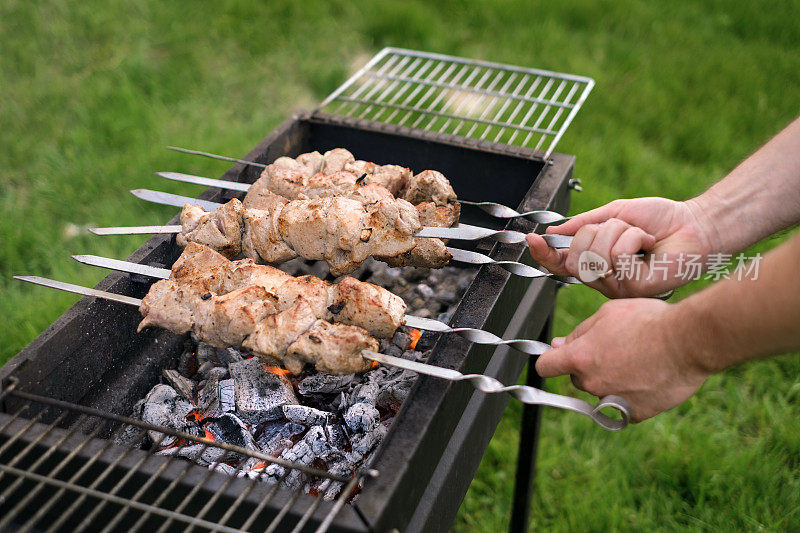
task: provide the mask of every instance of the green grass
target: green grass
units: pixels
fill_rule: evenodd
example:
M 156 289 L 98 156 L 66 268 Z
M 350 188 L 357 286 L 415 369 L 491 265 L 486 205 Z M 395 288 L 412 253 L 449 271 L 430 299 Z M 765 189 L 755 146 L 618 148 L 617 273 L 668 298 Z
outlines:
M 12 274 L 36 273 L 92 286 L 105 272 L 75 265 L 68 254 L 88 252 L 122 258 L 139 246 L 142 237 L 103 239 L 85 235 L 85 225 L 139 224 L 166 220 L 175 210 L 138 202 L 126 193 L 132 187 L 157 187 L 184 194 L 198 189 L 156 179 L 153 170 L 184 170 L 203 175 L 220 175 L 224 164 L 163 151 L 164 144 L 192 146 L 229 154 L 242 154 L 294 110 L 314 105 L 383 45 L 400 46 L 583 74 L 597 79 L 597 86 L 558 149 L 578 156 L 576 174 L 584 180 L 586 192 L 574 195 L 574 213 L 617 198 L 650 195 L 687 199 L 718 179 L 797 114 L 800 79 L 800 5 L 796 2 L 676 2 L 590 1 L 537 3 L 505 0 L 486 2 L 255 2 L 29 2 L 7 0 L 0 5 L 0 309 L 0 362 L 9 359 L 75 301 L 75 297 L 11 282 Z M 545 408 L 532 525 L 554 530 L 800 530 L 800 359 L 791 355 L 734 369 L 710 379 L 695 397 L 680 408 L 618 434 L 604 433 L 582 417 Z M 520 406 L 512 404 L 492 443 L 455 523 L 457 531 L 489 531 L 507 528 Z M 573 288 L 560 295 L 555 332 L 563 335 L 598 308 L 603 298 L 583 288 Z M 550 380 L 549 390 L 576 395 L 567 379 Z

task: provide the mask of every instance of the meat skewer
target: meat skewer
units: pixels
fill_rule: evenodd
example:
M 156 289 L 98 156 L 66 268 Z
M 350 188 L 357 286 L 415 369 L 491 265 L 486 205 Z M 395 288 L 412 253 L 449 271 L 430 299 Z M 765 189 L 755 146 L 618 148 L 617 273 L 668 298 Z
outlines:
M 552 211 L 540 210 L 533 210 L 525 212 L 519 212 L 507 206 L 493 202 L 478 202 L 459 199 L 462 204 L 474 206 L 495 217 L 503 219 L 514 218 L 523 218 L 539 224 L 551 224 L 563 222 L 570 218 Z M 238 187 L 246 184 L 221 180 L 215 180 L 182 174 L 174 173 L 158 173 L 163 177 L 179 181 L 183 181 L 217 187 L 238 190 L 246 190 Z M 194 155 L 235 162 L 266 169 L 268 165 L 261 163 L 228 157 L 200 151 L 171 146 L 167 146 L 168 149 Z M 219 182 L 218 186 L 208 182 Z M 204 181 L 196 181 L 198 178 Z
M 510 230 L 496 230 L 463 224 L 459 224 L 454 227 L 443 227 L 427 226 L 419 228 L 409 236 L 443 239 L 466 240 L 476 240 L 488 237 L 503 243 L 513 244 L 525 241 L 526 233 Z M 137 189 L 130 191 L 136 196 L 144 200 L 165 205 L 183 206 L 185 214 L 187 204 L 197 203 L 196 209 L 192 209 L 192 216 L 200 216 L 203 209 L 212 209 L 216 210 L 223 206 L 229 206 L 233 200 L 225 204 L 207 201 L 199 201 L 188 197 L 144 189 Z M 572 240 L 571 236 L 550 234 L 545 237 L 550 245 L 554 247 L 568 247 Z M 338 197 L 314 199 L 318 202 L 332 201 L 337 198 L 341 205 L 348 201 L 352 203 L 350 209 L 358 209 L 357 202 Z M 391 201 L 383 200 L 377 203 L 386 206 L 391 205 Z M 406 210 L 409 219 L 413 221 L 413 212 Z M 290 203 L 286 205 L 301 205 Z M 395 200 L 399 203 L 403 200 Z M 298 200 L 301 202 L 309 200 Z
M 442 333 L 457 333 L 471 341 L 480 344 L 507 345 L 530 355 L 539 355 L 543 346 L 541 342 L 522 339 L 505 340 L 486 331 L 469 328 L 452 328 L 441 321 L 404 314 L 406 305 L 388 290 L 347 277 L 336 285 L 327 284 L 310 276 L 303 276 L 307 285 L 315 286 L 315 295 L 305 294 L 306 298 L 317 303 L 311 307 L 317 310 L 318 317 L 363 327 L 378 336 L 389 338 L 400 325 Z M 171 270 L 89 255 L 73 256 L 76 260 L 85 264 L 141 274 L 162 279 L 177 277 L 191 281 L 201 278 L 199 269 L 188 268 L 190 264 L 214 262 L 222 270 L 236 272 L 233 279 L 247 279 L 263 286 L 270 292 L 275 292 L 275 277 L 288 280 L 291 276 L 271 267 L 254 264 L 248 260 L 233 261 L 229 262 L 208 248 L 194 245 L 184 253 Z M 293 302 L 292 296 L 299 293 L 295 290 L 287 290 L 302 284 L 298 282 L 278 291 L 278 308 L 288 308 Z M 198 291 L 215 288 L 204 283 Z M 221 280 L 226 276 L 220 275 L 214 283 L 227 283 Z M 320 286 L 326 288 L 329 295 L 327 300 Z M 227 289 L 241 287 L 228 284 Z M 324 304 L 332 301 L 327 309 Z M 187 272 L 194 272 L 187 278 Z
M 476 388 L 486 393 L 508 393 L 523 403 L 531 404 L 546 405 L 573 411 L 588 417 L 606 430 L 615 431 L 624 429 L 629 422 L 631 409 L 630 404 L 622 397 L 611 395 L 601 398 L 595 406 L 578 399 L 546 392 L 533 387 L 516 385 L 504 386 L 497 380 L 491 377 L 479 374 L 463 374 L 456 370 L 448 369 L 378 353 L 376 349 L 366 349 L 359 351 L 358 356 L 365 363 L 364 367 L 371 367 L 373 362 L 384 364 L 451 381 L 468 381 Z M 71 284 L 36 276 L 14 276 L 14 279 L 78 294 L 100 298 L 136 306 L 143 306 L 143 300 Z M 609 417 L 600 412 L 604 407 L 612 407 L 620 413 L 621 419 Z

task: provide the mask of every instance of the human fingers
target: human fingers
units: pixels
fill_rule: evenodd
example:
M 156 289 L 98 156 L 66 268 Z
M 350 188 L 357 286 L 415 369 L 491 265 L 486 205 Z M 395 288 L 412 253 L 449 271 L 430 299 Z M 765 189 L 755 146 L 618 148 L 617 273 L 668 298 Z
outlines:
M 614 276 L 608 275 L 613 271 L 614 260 L 611 256 L 611 250 L 616 242 L 624 232 L 632 226 L 620 219 L 612 218 L 597 226 L 597 231 L 588 250 L 606 262 L 603 269 L 609 272 L 598 272 L 599 277 L 596 279 L 583 279 L 585 284 L 599 291 L 607 296 L 612 297 L 619 296 L 619 281 Z
M 544 378 L 548 378 L 566 374 L 570 374 L 574 371 L 571 356 L 571 350 L 567 344 L 559 348 L 554 348 L 546 351 L 538 357 L 535 366 L 537 373 Z
M 615 200 L 603 206 L 571 217 L 568 221 L 556 226 L 549 226 L 546 233 L 552 233 L 568 235 L 574 235 L 582 227 L 588 224 L 594 224 L 601 223 L 616 216 L 621 209 L 623 201 Z
M 565 261 L 568 251 L 566 250 L 553 248 L 548 245 L 544 238 L 537 234 L 531 233 L 526 236 L 526 240 L 532 257 L 536 262 L 552 273 L 563 276 L 570 275 L 565 266 Z
M 579 277 L 578 268 L 581 253 L 589 249 L 597 232 L 598 224 L 589 224 L 580 228 L 575 235 L 571 243 L 568 253 L 566 257 L 565 266 L 570 275 Z

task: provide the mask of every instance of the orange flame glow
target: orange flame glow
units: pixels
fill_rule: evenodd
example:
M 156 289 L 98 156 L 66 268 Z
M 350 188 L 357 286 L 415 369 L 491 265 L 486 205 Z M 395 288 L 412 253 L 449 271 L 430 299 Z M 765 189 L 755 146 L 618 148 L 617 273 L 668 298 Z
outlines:
M 206 429 L 204 429 L 204 438 L 208 439 L 209 440 L 214 441 L 215 439 L 212 433 L 211 433 Z
M 274 366 L 265 365 L 264 368 L 267 372 L 281 376 L 283 376 L 291 373 L 289 371 L 283 368 Z
M 205 418 L 202 414 L 195 411 L 190 411 L 185 417 L 186 420 L 192 422 L 200 422 Z
M 257 464 L 250 470 L 258 470 L 262 469 L 266 467 L 266 463 L 265 462 L 261 462 Z
M 375 368 L 380 365 L 379 364 L 378 361 L 373 361 L 371 366 L 370 369 L 370 370 Z
M 411 350 L 415 349 L 418 342 L 422 336 L 422 332 L 420 330 L 416 329 L 412 329 L 409 333 L 410 337 L 411 337 L 412 341 L 409 346 Z

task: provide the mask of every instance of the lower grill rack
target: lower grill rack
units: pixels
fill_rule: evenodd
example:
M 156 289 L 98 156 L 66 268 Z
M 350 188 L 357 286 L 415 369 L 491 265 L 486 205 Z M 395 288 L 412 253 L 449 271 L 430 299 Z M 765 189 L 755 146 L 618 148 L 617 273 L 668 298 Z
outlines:
M 0 415 L 0 530 L 73 531 L 216 531 L 223 532 L 246 531 L 326 531 L 356 493 L 364 476 L 378 475 L 374 470 L 358 470 L 348 477 L 333 474 L 324 470 L 275 458 L 247 449 L 94 409 L 21 391 L 15 378 L 6 381 L 1 398 L 4 408 Z M 167 440 L 175 446 L 199 446 L 197 459 L 208 449 L 220 449 L 225 451 L 218 463 L 226 465 L 224 474 L 185 458 L 157 456 L 141 448 L 148 437 L 154 441 L 153 449 Z M 280 465 L 281 476 L 272 483 L 265 483 L 258 474 L 247 477 L 235 477 L 245 465 L 254 461 Z M 308 489 L 315 486 L 327 487 L 334 483 L 341 484 L 342 490 L 334 501 L 323 501 L 323 490 Z M 284 481 L 291 478 L 296 489 L 288 490 Z M 118 445 L 122 436 L 129 445 Z

